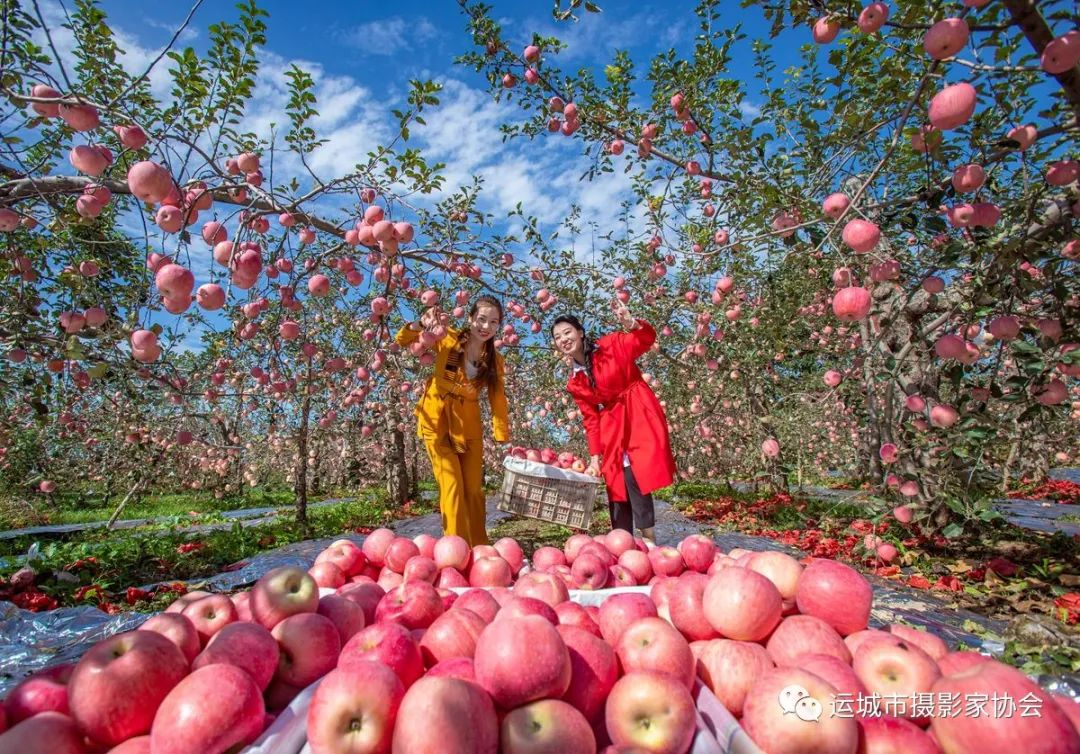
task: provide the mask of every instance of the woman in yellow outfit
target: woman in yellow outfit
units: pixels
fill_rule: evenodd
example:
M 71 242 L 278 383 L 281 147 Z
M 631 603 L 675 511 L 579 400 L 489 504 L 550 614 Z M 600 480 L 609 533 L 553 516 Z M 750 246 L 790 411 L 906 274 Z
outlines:
M 504 364 L 502 356 L 495 351 L 494 339 L 501 326 L 503 314 L 500 302 L 491 296 L 483 295 L 477 298 L 470 309 L 468 326 L 459 331 L 445 327 L 445 334 L 433 347 L 436 354 L 433 373 L 415 410 L 418 420 L 418 435 L 425 443 L 440 492 L 440 505 L 444 534 L 462 536 L 472 546 L 489 543 L 485 525 L 486 502 L 483 490 L 483 434 L 479 397 L 486 387 L 491 407 L 493 431 L 496 442 L 509 442 L 508 406 L 504 388 Z M 396 341 L 404 348 L 419 340 L 421 329 L 439 332 L 446 315 L 434 307 L 424 313 L 419 323 L 410 323 L 397 332 Z

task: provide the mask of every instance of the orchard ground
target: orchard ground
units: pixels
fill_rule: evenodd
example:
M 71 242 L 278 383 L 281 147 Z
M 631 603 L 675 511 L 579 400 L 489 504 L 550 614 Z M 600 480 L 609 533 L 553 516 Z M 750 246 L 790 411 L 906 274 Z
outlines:
M 840 501 L 795 494 L 742 491 L 714 484 L 683 482 L 658 493 L 658 544 L 671 544 L 698 530 L 714 539 L 722 548 L 781 549 L 795 555 L 834 558 L 853 565 L 898 589 L 920 593 L 917 599 L 928 599 L 928 619 L 959 607 L 998 622 L 999 634 L 975 622 L 964 623 L 964 630 L 1003 642 L 1007 659 L 1031 672 L 1080 672 L 1080 542 L 1077 538 L 1029 531 L 997 518 L 950 538 L 925 536 L 891 518 L 871 515 L 880 501 L 839 481 Z M 433 483 L 423 481 L 420 498 L 397 510 L 387 506 L 384 489 L 334 490 L 352 500 L 311 508 L 309 533 L 284 514 L 278 519 L 224 523 L 219 514 L 243 500 L 246 508 L 256 501 L 287 503 L 285 492 L 249 493 L 242 498 L 219 500 L 176 495 L 150 499 L 135 511 L 162 513 L 189 506 L 205 508 L 197 517 L 183 511 L 171 521 L 122 531 L 88 530 L 47 539 L 28 537 L 0 541 L 0 553 L 8 562 L 0 597 L 32 610 L 91 604 L 106 612 L 159 610 L 187 588 L 200 588 L 200 580 L 241 567 L 252 557 L 309 539 L 334 538 L 344 533 L 363 534 L 387 524 L 405 536 L 441 533 Z M 562 546 L 574 530 L 554 524 L 505 514 L 494 509 L 498 489 L 489 485 L 489 533 L 492 540 L 508 536 L 519 540 L 528 555 L 541 546 Z M 10 559 L 26 553 L 36 541 L 38 554 L 30 563 L 37 573 L 33 584 L 21 590 L 8 583 L 17 568 Z M 867 545 L 868 536 L 895 545 L 896 557 L 887 564 Z M 610 529 L 605 505 L 599 504 L 589 531 L 597 535 Z M 1057 484 L 1053 489 L 1075 505 L 1078 487 Z M 1047 485 L 1031 485 L 1026 490 L 1046 493 Z

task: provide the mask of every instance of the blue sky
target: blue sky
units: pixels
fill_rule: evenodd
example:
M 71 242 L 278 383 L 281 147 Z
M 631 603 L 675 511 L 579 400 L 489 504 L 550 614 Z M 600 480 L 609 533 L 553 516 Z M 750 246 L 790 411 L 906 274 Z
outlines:
M 619 201 L 630 196 L 628 179 L 620 170 L 587 184 L 578 179 L 590 165 L 579 140 L 550 135 L 533 142 L 521 139 L 503 143 L 498 128 L 502 122 L 522 117 L 517 105 L 493 102 L 480 75 L 452 60 L 472 47 L 463 15 L 454 1 L 385 3 L 335 1 L 302 3 L 271 0 L 260 5 L 270 13 L 261 70 L 244 128 L 268 136 L 271 123 L 284 123 L 284 72 L 295 63 L 313 75 L 320 116 L 313 125 L 326 143 L 308 161 L 324 180 L 344 173 L 372 147 L 392 137 L 392 108 L 401 107 L 409 79 L 433 79 L 442 83 L 441 106 L 427 118 L 429 126 L 414 128 L 410 144 L 421 148 L 429 162 L 444 162 L 448 193 L 480 174 L 486 182 L 479 207 L 501 218 L 519 202 L 538 217 L 545 232 L 553 231 L 574 203 L 582 207 L 585 219 L 596 224 L 599 235 L 616 226 Z M 494 0 L 493 14 L 503 26 L 504 37 L 513 47 L 524 47 L 534 31 L 559 36 L 569 45 L 557 58 L 564 71 L 590 66 L 600 72 L 618 48 L 628 50 L 642 73 L 655 53 L 673 47 L 685 54 L 691 50 L 698 23 L 690 1 L 635 3 L 620 1 L 603 3 L 603 14 L 583 14 L 577 24 L 555 24 L 549 0 L 540 3 Z M 131 72 L 142 73 L 169 40 L 190 10 L 191 5 L 107 0 L 100 3 L 126 55 L 123 63 Z M 205 0 L 175 45 L 203 52 L 209 44 L 208 25 L 238 17 L 233 2 Z M 752 80 L 750 40 L 768 35 L 758 9 L 741 10 L 733 3 L 725 24 L 743 23 L 748 36 L 736 58 L 733 74 Z M 198 284 L 209 281 L 214 265 L 200 240 L 192 243 L 190 263 Z M 69 33 L 55 29 L 62 16 L 58 4 L 46 0 L 42 6 L 61 51 L 72 44 Z M 150 78 L 153 91 L 164 99 L 170 87 L 167 58 L 158 63 Z M 182 328 L 179 334 L 187 348 L 198 348 L 199 328 Z M 798 45 L 809 40 L 808 31 L 799 30 L 785 48 L 796 55 Z M 166 253 L 175 250 L 175 237 L 150 239 Z M 160 311 L 148 317 L 167 326 L 179 324 L 176 318 Z M 746 102 L 747 114 L 754 115 L 753 96 Z

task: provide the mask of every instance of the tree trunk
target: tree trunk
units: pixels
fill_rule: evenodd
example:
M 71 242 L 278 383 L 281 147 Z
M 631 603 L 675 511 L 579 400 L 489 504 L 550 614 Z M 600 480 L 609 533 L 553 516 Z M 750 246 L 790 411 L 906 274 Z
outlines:
M 311 404 L 307 383 L 303 386 L 304 394 L 301 405 L 300 422 L 297 437 L 297 457 L 295 474 L 294 489 L 296 497 L 296 521 L 306 531 L 309 527 L 307 516 L 307 456 L 308 432 Z
M 387 408 L 386 414 L 388 443 L 386 449 L 385 468 L 389 505 L 396 507 L 402 507 L 408 498 L 409 479 L 405 459 L 405 442 L 404 433 L 400 427 L 400 415 L 396 404 L 391 403 Z
M 415 500 L 419 497 L 419 482 L 420 460 L 417 444 L 417 438 L 415 432 L 409 432 L 406 438 L 406 458 L 408 473 L 408 498 Z

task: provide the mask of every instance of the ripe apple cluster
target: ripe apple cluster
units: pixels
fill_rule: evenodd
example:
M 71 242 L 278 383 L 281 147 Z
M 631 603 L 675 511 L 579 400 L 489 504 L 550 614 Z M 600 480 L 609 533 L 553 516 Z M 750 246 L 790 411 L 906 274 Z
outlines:
M 404 538 L 381 528 L 359 545 L 342 539 L 323 550 L 309 570 L 287 566 L 267 573 L 249 590 L 230 595 L 190 592 L 135 630 L 96 643 L 77 664 L 46 669 L 22 681 L 0 705 L 0 751 L 27 754 L 234 752 L 255 741 L 303 688 L 316 684 L 305 718 L 308 743 L 313 754 L 464 752 L 531 754 L 554 751 L 614 754 L 643 751 L 682 754 L 690 750 L 698 731 L 694 688 L 701 681 L 765 754 L 960 754 L 1028 750 L 1044 754 L 1080 754 L 1080 704 L 1046 691 L 1018 670 L 978 653 L 952 650 L 935 634 L 899 624 L 869 628 L 872 589 L 865 577 L 847 565 L 827 559 L 798 560 L 782 552 L 721 551 L 709 537 L 694 534 L 673 547 L 648 546 L 625 531 L 570 537 L 561 548 L 542 547 L 533 552 L 529 570 L 520 544 L 511 538 L 471 549 L 459 536 Z M 1009 699 L 1038 714 L 964 714 L 963 700 L 981 697 Z M 820 706 L 820 718 L 794 714 L 780 700 L 796 686 Z M 931 705 L 887 706 L 855 701 L 930 698 Z M 947 698 L 961 700 L 959 714 L 942 706 Z M 578 590 L 597 592 L 588 601 Z

